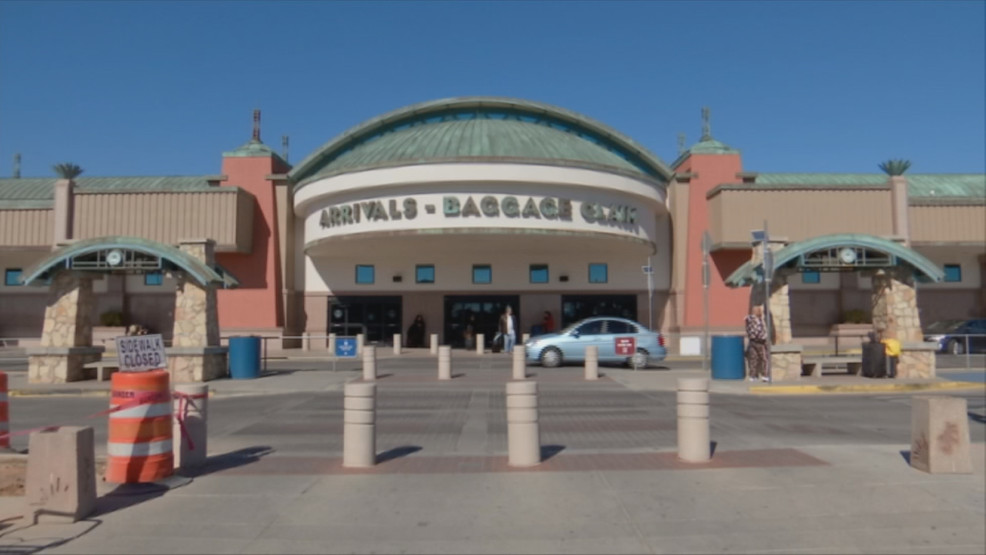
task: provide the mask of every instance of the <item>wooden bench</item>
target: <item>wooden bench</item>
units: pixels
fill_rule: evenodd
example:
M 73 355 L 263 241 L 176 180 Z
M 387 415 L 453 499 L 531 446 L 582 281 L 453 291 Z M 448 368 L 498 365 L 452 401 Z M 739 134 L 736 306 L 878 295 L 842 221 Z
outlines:
M 94 369 L 96 374 L 97 381 L 106 381 L 114 373 L 118 371 L 119 367 L 118 361 L 114 360 L 101 360 L 85 364 L 83 368 L 90 369 Z
M 849 374 L 858 375 L 862 367 L 862 355 L 829 355 L 827 356 L 813 356 L 803 357 L 802 364 L 803 375 L 807 374 L 813 377 L 820 377 L 827 369 L 847 371 Z

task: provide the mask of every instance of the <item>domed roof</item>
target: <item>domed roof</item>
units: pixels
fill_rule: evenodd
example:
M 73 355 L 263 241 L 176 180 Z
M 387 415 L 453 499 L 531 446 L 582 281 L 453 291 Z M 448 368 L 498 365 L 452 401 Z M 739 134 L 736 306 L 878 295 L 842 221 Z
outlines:
M 608 127 L 578 114 L 554 106 L 521 100 L 479 97 L 439 100 L 410 106 L 370 120 L 344 133 L 317 150 L 291 171 L 291 177 L 298 185 L 332 175 L 375 168 L 427 163 L 454 162 L 502 162 L 537 163 L 603 169 L 665 183 L 671 172 L 661 160 L 627 137 Z

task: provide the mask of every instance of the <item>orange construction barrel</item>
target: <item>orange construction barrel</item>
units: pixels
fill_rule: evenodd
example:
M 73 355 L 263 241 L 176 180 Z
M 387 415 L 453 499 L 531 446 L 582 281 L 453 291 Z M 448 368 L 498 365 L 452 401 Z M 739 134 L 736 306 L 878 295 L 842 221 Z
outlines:
M 173 472 L 172 429 L 172 405 L 168 372 L 163 369 L 143 372 L 117 372 L 112 375 L 110 406 L 114 411 L 109 414 L 106 480 L 112 483 L 141 483 L 152 482 L 171 476 Z

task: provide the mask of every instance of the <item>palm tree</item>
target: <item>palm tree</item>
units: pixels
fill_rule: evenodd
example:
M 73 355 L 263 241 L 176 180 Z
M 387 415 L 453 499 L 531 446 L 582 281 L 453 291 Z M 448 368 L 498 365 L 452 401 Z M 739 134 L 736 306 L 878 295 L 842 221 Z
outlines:
M 72 180 L 74 179 L 83 173 L 83 169 L 78 165 L 71 163 L 60 163 L 62 164 L 57 164 L 52 167 L 53 171 L 62 179 Z
M 908 170 L 911 165 L 910 160 L 898 159 L 892 159 L 879 164 L 880 169 L 890 176 L 901 176 Z

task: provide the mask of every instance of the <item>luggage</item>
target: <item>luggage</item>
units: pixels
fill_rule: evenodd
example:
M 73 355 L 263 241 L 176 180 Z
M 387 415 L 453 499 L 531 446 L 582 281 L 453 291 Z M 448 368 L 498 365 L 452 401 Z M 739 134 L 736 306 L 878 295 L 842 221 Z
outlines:
M 873 378 L 885 378 L 887 370 L 886 366 L 885 349 L 883 343 L 863 343 L 862 348 L 861 372 L 864 377 Z

